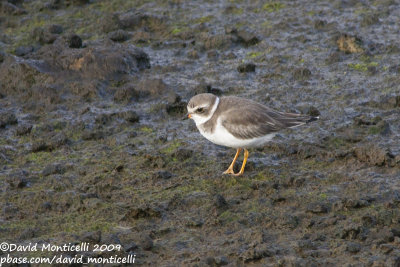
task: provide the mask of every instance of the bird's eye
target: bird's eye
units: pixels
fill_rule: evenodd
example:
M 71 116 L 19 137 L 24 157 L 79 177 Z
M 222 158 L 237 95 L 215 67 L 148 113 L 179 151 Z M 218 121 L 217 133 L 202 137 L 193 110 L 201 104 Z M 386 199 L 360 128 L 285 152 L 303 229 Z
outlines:
M 197 112 L 200 113 L 202 113 L 204 110 L 204 108 L 203 108 L 199 107 L 201 108 L 197 108 Z

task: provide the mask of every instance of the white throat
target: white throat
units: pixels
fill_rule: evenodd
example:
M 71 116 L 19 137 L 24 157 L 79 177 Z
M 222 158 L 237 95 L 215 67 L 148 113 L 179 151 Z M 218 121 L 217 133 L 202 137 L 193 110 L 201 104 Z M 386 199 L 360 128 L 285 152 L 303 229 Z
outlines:
M 197 114 L 195 114 L 194 113 L 193 118 L 196 124 L 196 126 L 198 126 L 208 121 L 214 114 L 218 106 L 220 100 L 217 96 L 216 99 L 208 116 L 207 117 L 197 116 Z

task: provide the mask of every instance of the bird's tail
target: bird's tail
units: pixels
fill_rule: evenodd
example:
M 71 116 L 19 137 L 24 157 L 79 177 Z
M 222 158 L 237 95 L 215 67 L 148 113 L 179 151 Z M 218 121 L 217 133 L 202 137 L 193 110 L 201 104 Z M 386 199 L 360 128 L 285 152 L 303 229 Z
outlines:
M 292 128 L 306 124 L 315 121 L 319 119 L 319 116 L 312 116 L 297 114 L 287 114 L 288 116 L 285 121 L 286 124 L 288 128 Z
M 306 120 L 306 123 L 309 123 L 317 120 L 321 117 L 317 116 L 310 116 L 308 120 Z

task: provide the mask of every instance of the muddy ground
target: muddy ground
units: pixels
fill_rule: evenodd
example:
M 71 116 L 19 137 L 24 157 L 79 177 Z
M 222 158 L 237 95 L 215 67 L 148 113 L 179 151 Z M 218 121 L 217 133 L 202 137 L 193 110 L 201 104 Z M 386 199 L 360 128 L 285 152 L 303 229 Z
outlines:
M 86 242 L 104 244 L 121 244 L 123 248 L 119 253 L 85 253 L 85 257 L 136 254 L 136 264 L 150 266 L 400 266 L 400 54 L 399 31 L 400 3 L 394 0 L 278 1 L 186 1 L 60 0 L 38 1 L 11 0 L 0 3 L 0 240 L 18 244 L 37 243 L 60 244 Z M 236 151 L 209 143 L 199 134 L 192 121 L 183 120 L 189 97 L 202 92 L 246 97 L 280 110 L 320 115 L 320 120 L 306 126 L 282 132 L 263 148 L 251 150 L 245 173 L 242 177 L 222 176 Z M 14 256 L 27 254 L 12 252 Z

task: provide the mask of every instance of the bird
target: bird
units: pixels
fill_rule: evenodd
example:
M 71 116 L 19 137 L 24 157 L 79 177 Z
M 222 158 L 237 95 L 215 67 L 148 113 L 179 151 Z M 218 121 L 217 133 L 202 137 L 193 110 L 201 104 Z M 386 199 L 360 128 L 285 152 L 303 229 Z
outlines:
M 224 96 L 220 97 L 210 93 L 204 93 L 193 96 L 187 104 L 187 118 L 194 120 L 197 127 L 202 136 L 215 144 L 236 149 L 236 153 L 232 162 L 228 168 L 223 174 L 229 174 L 239 176 L 243 174 L 247 161 L 249 155 L 248 148 L 260 147 L 271 140 L 276 134 L 279 131 L 286 128 L 293 128 L 319 119 L 319 117 L 293 113 L 281 112 L 275 110 L 257 102 L 247 99 L 234 96 Z M 233 168 L 236 161 L 242 150 L 244 150 L 244 159 L 239 172 L 235 173 Z

